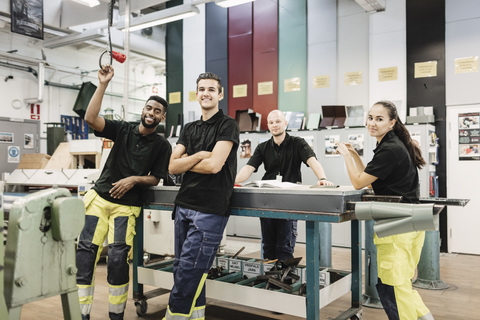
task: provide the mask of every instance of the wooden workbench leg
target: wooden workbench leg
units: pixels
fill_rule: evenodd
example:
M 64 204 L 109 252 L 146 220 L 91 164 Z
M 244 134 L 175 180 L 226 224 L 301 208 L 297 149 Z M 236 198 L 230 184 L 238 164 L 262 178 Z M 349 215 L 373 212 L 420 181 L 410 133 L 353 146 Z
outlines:
M 362 294 L 362 266 L 361 229 L 361 225 L 359 220 L 351 220 L 351 258 L 352 280 L 351 296 L 352 298 L 352 307 L 357 308 L 361 306 Z
M 307 315 L 307 320 L 319 320 L 320 316 L 319 271 L 319 222 L 311 221 L 306 221 L 306 249 L 307 281 L 306 311 Z

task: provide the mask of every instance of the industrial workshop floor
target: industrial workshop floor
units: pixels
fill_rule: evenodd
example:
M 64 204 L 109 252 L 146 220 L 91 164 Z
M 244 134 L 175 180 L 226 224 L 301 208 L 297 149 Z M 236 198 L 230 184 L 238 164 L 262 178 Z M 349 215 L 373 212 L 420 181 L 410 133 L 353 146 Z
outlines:
M 445 290 L 418 290 L 424 301 L 432 312 L 436 320 L 473 320 L 480 319 L 479 313 L 480 297 L 480 256 L 453 254 L 441 254 L 440 261 L 441 279 L 451 286 Z M 273 319 L 296 320 L 300 318 L 222 302 L 211 299 L 207 301 L 206 320 L 266 320 Z M 63 319 L 60 297 L 53 297 L 25 305 L 22 311 L 21 320 L 54 320 Z M 95 298 L 91 320 L 108 320 L 108 287 L 106 281 L 106 265 L 104 260 L 99 263 L 97 269 Z M 125 316 L 125 320 L 132 319 L 158 320 L 163 319 L 168 300 L 168 294 L 148 300 L 148 308 L 147 315 L 141 318 L 137 317 L 130 286 L 130 291 Z M 226 249 L 227 253 L 234 253 L 244 246 L 246 246 L 241 255 L 259 258 L 259 243 L 255 240 L 228 238 Z M 320 315 L 321 320 L 333 319 L 350 306 L 350 294 L 346 294 L 321 310 Z M 337 269 L 350 270 L 350 250 L 342 248 L 332 248 L 332 255 L 333 267 Z M 386 320 L 387 318 L 382 310 L 363 307 L 363 320 Z M 305 256 L 305 246 L 298 243 L 295 256 Z M 156 288 L 144 286 L 145 292 Z

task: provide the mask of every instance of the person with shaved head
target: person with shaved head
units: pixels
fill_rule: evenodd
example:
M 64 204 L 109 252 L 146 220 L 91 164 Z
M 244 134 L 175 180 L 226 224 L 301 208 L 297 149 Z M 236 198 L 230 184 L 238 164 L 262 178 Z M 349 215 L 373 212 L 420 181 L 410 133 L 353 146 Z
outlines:
M 322 166 L 318 161 L 314 152 L 305 140 L 301 137 L 291 136 L 285 131 L 288 123 L 283 112 L 278 110 L 274 110 L 269 113 L 267 119 L 268 129 L 272 135 L 271 139 L 259 144 L 248 162 L 239 172 L 236 177 L 235 182 L 240 183 L 246 181 L 259 167 L 263 163 L 266 171 L 261 180 L 277 180 L 285 182 L 298 183 L 302 183 L 302 178 L 300 169 L 302 162 L 311 168 L 318 179 L 318 185 L 334 185 L 327 178 Z M 284 261 L 293 257 L 297 234 L 297 220 L 274 219 L 260 218 L 261 225 L 263 249 L 263 254 L 265 259 L 278 259 Z

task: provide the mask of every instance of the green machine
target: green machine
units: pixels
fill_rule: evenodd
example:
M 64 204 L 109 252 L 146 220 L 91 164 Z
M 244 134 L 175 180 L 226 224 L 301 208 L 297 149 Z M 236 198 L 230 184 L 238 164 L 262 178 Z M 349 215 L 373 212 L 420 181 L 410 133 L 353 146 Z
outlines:
M 4 285 L 3 281 L 4 277 L 4 259 L 3 255 L 4 249 L 3 228 L 4 224 L 4 215 L 3 188 L 0 192 L 0 216 L 1 220 L 0 231 L 1 238 L 0 247 L 0 319 L 8 319 L 8 313 L 5 301 L 3 291 L 4 293 Z
M 4 294 L 10 320 L 19 320 L 22 306 L 27 303 L 57 295 L 61 296 L 64 318 L 68 320 L 80 320 L 81 316 L 76 283 L 75 241 L 84 226 L 85 218 L 85 212 L 83 200 L 72 197 L 67 189 L 54 187 L 22 197 L 14 202 L 9 213 L 9 223 L 5 255 L 4 282 Z M 1 319 L 8 319 L 3 316 L 0 310 Z

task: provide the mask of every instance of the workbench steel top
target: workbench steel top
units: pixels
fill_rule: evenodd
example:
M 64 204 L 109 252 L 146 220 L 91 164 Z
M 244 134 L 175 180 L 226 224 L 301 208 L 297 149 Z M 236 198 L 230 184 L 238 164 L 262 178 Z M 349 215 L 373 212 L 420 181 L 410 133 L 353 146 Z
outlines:
M 267 188 L 245 187 L 235 187 L 231 200 L 231 207 L 236 208 L 287 211 L 293 211 L 315 213 L 343 213 L 347 212 L 346 203 L 350 201 L 356 202 L 361 200 L 362 195 L 366 192 L 366 189 L 356 190 L 350 186 L 340 186 L 335 188 L 327 187 L 313 187 L 306 185 L 292 188 Z M 147 206 L 153 204 L 162 204 L 173 205 L 177 193 L 180 187 L 151 187 L 147 192 Z M 211 199 L 214 200 L 214 194 Z

